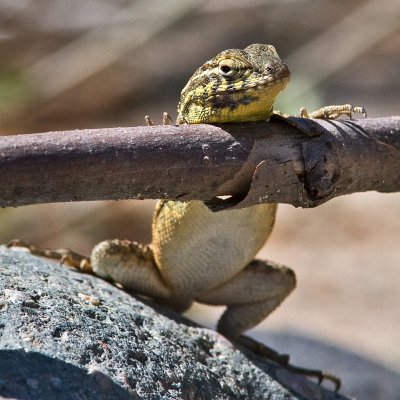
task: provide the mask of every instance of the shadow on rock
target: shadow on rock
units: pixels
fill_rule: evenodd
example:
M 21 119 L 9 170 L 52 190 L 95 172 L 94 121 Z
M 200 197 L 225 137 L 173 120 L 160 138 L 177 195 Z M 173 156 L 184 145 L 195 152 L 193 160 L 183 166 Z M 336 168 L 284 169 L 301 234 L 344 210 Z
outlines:
M 378 399 L 393 400 L 400 400 L 400 373 L 363 356 L 345 349 L 311 338 L 305 334 L 297 332 L 291 333 L 275 331 L 277 332 L 262 334 L 258 334 L 257 339 L 267 344 L 276 350 L 283 353 L 290 354 L 290 359 L 292 363 L 303 367 L 320 369 L 333 374 L 341 378 L 342 384 L 341 393 L 347 396 L 365 400 L 374 400 Z
M 12 398 L 28 400 L 45 399 L 71 399 L 71 394 L 78 399 L 99 400 L 114 399 L 134 399 L 134 395 L 115 383 L 107 376 L 97 369 L 88 374 L 85 370 L 60 360 L 55 359 L 39 353 L 26 353 L 21 350 L 3 350 L 0 359 L 0 396 L 7 398 Z

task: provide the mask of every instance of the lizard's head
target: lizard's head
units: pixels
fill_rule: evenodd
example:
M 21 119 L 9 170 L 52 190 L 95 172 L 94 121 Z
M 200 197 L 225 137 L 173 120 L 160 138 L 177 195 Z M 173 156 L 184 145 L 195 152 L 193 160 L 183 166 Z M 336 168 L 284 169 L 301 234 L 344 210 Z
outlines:
M 268 119 L 271 115 L 273 110 L 273 104 L 277 95 L 286 87 L 290 79 L 290 73 L 287 66 L 283 63 L 273 46 L 261 44 L 252 44 L 243 50 L 233 49 L 225 50 L 212 59 L 201 66 L 194 74 L 182 91 L 178 108 L 178 123 L 216 123 L 256 121 Z

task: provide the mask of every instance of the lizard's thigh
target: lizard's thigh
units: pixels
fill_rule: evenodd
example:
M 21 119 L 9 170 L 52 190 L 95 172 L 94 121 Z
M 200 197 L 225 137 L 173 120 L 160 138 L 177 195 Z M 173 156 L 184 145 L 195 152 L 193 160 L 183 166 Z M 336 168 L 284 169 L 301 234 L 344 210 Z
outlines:
M 94 273 L 103 278 L 117 282 L 139 294 L 141 294 L 155 298 L 167 298 L 171 296 L 171 291 L 162 279 L 159 271 L 154 261 L 151 249 L 147 246 L 126 240 L 119 240 L 117 239 L 104 241 L 96 245 L 93 250 L 91 256 L 91 263 Z
M 195 300 L 203 303 L 215 305 L 227 305 L 227 308 L 220 319 L 218 325 L 218 331 L 229 337 L 236 337 L 245 331 L 255 326 L 269 315 L 288 295 L 295 288 L 295 273 L 290 269 L 278 264 L 258 260 L 254 260 L 241 272 L 229 281 L 212 290 L 206 291 L 197 296 Z

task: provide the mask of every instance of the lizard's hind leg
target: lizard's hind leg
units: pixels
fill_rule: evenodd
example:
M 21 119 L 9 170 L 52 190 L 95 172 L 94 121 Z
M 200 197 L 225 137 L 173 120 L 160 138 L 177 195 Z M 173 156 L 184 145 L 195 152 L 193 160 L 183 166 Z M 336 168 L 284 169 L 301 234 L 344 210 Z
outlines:
M 288 268 L 277 264 L 258 260 L 254 260 L 240 273 L 229 281 L 216 288 L 196 296 L 196 300 L 209 304 L 218 305 L 228 305 L 218 324 L 218 331 L 235 342 L 249 349 L 282 365 L 293 372 L 308 376 L 317 378 L 320 384 L 324 379 L 331 381 L 335 386 L 335 391 L 340 389 L 340 380 L 331 374 L 327 374 L 319 370 L 312 370 L 294 366 L 289 363 L 289 356 L 278 353 L 274 350 L 246 336 L 240 336 L 244 331 L 253 327 L 269 315 L 289 294 L 294 288 L 296 283 L 294 272 Z
M 201 293 L 200 296 L 196 296 L 196 300 L 203 303 L 215 305 L 227 305 L 227 308 L 220 319 L 218 325 L 218 331 L 228 337 L 235 338 L 239 336 L 245 331 L 252 328 L 268 316 L 288 295 L 295 288 L 295 275 L 293 271 L 286 267 L 277 264 L 267 263 L 260 260 L 254 260 L 241 272 L 229 281 L 211 290 Z
M 79 271 L 90 274 L 94 273 L 93 272 L 91 267 L 89 258 L 73 251 L 71 249 L 61 248 L 56 249 L 40 248 L 33 245 L 27 243 L 19 239 L 12 239 L 6 246 L 10 248 L 14 247 L 26 249 L 28 251 L 33 255 L 50 259 L 59 260 L 61 264 L 72 267 Z
M 120 240 L 117 239 L 104 241 L 96 245 L 92 251 L 91 258 L 92 271 L 98 276 L 121 284 L 126 288 L 131 290 L 137 293 L 157 299 L 169 298 L 171 295 L 171 291 L 162 279 L 160 272 L 155 263 L 152 250 L 148 245 L 143 245 L 139 243 L 126 240 Z

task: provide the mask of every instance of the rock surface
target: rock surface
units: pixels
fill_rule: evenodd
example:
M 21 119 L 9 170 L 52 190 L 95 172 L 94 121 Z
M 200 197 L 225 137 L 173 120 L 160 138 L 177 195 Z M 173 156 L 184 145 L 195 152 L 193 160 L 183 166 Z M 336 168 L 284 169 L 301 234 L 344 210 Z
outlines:
M 9 250 L 0 246 L 0 397 L 28 399 L 189 399 L 268 399 L 272 400 L 291 399 L 346 399 L 340 395 L 329 391 L 300 376 L 291 373 L 279 366 L 237 348 L 221 336 L 157 306 L 149 305 L 104 281 L 63 268 L 54 263 L 34 257 L 19 250 Z

